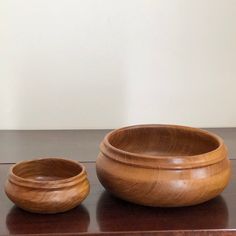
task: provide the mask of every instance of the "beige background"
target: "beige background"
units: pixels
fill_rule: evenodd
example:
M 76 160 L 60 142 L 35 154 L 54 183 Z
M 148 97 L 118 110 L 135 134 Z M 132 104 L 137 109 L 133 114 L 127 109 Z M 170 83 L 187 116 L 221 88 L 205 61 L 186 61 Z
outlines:
M 99 0 L 0 0 L 0 129 L 37 129 L 114 128 L 125 125 L 137 123 L 173 123 L 205 127 L 236 126 L 235 92 L 236 84 L 236 0 L 230 0 L 127 0 L 123 1 Z

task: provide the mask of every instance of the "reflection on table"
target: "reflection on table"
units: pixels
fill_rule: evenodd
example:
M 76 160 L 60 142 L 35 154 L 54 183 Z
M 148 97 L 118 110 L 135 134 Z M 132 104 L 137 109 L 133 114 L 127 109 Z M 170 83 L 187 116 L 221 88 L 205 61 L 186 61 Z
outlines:
M 228 222 L 228 209 L 223 197 L 219 196 L 212 200 L 196 206 L 175 208 L 156 208 L 140 206 L 124 201 L 112 196 L 107 192 L 105 190 L 98 201 L 96 217 L 101 231 L 142 231 L 146 230 L 150 231 L 155 230 L 177 230 L 210 229 L 214 229 L 227 228 Z
M 81 205 L 73 209 L 64 213 L 54 214 L 38 214 L 34 213 L 34 214 L 27 212 L 15 206 L 11 209 L 6 219 L 6 224 L 8 229 L 11 234 L 23 234 L 27 233 L 28 234 L 51 233 L 86 232 L 88 228 L 90 222 L 90 218 L 89 214 L 87 210 L 84 206 Z

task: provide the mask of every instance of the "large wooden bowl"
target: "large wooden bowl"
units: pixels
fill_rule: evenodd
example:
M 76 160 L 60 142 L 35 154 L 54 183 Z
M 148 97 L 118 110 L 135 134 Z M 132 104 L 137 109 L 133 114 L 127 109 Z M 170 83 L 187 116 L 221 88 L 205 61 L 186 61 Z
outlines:
M 101 150 L 96 163 L 97 175 L 100 181 L 105 188 L 116 196 L 128 201 L 142 205 L 170 207 L 175 206 L 185 206 L 198 204 L 214 198 L 223 191 L 229 181 L 231 169 L 229 159 L 228 161 L 226 147 L 221 138 L 203 130 L 188 127 L 171 125 L 141 125 L 127 127 L 115 130 L 109 133 L 104 139 L 100 146 Z
M 89 184 L 84 166 L 77 162 L 69 160 L 56 158 L 45 158 L 29 161 L 25 161 L 14 165 L 10 170 L 9 176 L 5 186 L 5 191 L 10 200 L 12 200 L 15 204 L 21 208 L 31 212 L 42 213 L 55 213 L 67 211 L 77 206 L 85 199 L 89 192 Z

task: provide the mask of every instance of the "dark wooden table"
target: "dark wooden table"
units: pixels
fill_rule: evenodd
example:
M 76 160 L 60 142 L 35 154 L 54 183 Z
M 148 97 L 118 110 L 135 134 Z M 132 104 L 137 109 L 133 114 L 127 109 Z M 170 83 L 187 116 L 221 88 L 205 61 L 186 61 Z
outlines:
M 97 234 L 104 235 L 159 235 L 160 233 L 168 235 L 222 235 L 227 235 L 236 234 L 236 175 L 234 174 L 236 169 L 236 129 L 214 129 L 213 131 L 221 135 L 225 140 L 229 148 L 230 158 L 232 162 L 233 174 L 231 182 L 222 194 L 218 197 L 210 201 L 203 204 L 191 207 L 177 208 L 155 208 L 139 206 L 117 199 L 106 192 L 100 184 L 96 176 L 94 161 L 98 152 L 98 145 L 103 137 L 107 130 L 99 131 L 0 131 L 0 187 L 0 235 L 67 235 L 93 235 Z M 50 215 L 34 214 L 26 212 L 16 207 L 8 199 L 4 193 L 4 183 L 7 177 L 8 170 L 12 163 L 25 159 L 31 159 L 36 156 L 65 156 L 72 159 L 83 161 L 86 166 L 91 186 L 91 191 L 89 195 L 82 205 L 66 213 Z

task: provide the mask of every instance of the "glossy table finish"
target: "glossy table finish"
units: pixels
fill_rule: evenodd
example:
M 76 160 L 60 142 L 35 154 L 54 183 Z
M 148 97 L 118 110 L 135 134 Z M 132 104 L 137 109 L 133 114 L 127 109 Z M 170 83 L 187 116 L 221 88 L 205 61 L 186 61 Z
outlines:
M 0 163 L 14 163 L 21 160 L 32 159 L 36 157 L 54 156 L 59 157 L 67 157 L 71 159 L 83 161 L 95 161 L 99 150 L 99 145 L 103 138 L 110 130 L 43 130 L 37 131 L 33 130 L 23 131 L 8 131 L 0 130 Z M 215 128 L 213 129 L 205 129 L 220 135 L 224 139 L 226 144 L 229 148 L 229 157 L 236 157 L 236 147 L 235 143 L 236 133 L 236 128 Z
M 229 149 L 229 156 L 232 161 L 233 175 L 230 184 L 220 196 L 213 200 L 197 206 L 182 208 L 154 208 L 135 205 L 118 199 L 108 194 L 97 180 L 95 169 L 95 160 L 99 151 L 98 147 L 104 136 L 110 130 L 76 130 L 54 131 L 0 131 L 0 164 L 0 197 L 0 235 L 93 235 L 158 235 L 161 233 L 168 235 L 229 235 L 236 234 L 236 143 L 236 128 L 224 128 L 220 129 L 207 129 L 220 135 L 225 141 Z M 14 163 L 23 160 L 47 156 L 52 156 L 67 157 L 71 159 L 82 161 L 87 161 L 85 164 L 90 182 L 91 186 L 91 192 L 82 205 L 68 212 L 54 215 L 41 215 L 29 213 L 19 209 L 7 198 L 3 190 L 8 171 L 11 165 L 6 163 Z
M 10 164 L 0 164 L 0 210 L 0 235 L 17 234 L 15 235 L 28 234 L 61 234 L 78 235 L 82 234 L 89 235 L 101 234 L 114 235 L 122 234 L 127 235 L 133 234 L 140 235 L 163 233 L 172 234 L 177 232 L 184 235 L 192 233 L 196 234 L 204 232 L 206 234 L 214 232 L 218 234 L 227 232 L 231 235 L 236 228 L 236 190 L 235 186 L 236 182 L 236 175 L 233 174 L 232 179 L 230 184 L 220 196 L 210 201 L 203 204 L 191 207 L 179 208 L 154 208 L 135 205 L 118 199 L 112 196 L 104 190 L 98 181 L 96 176 L 94 163 L 84 163 L 87 169 L 89 178 L 91 185 L 91 191 L 89 195 L 82 205 L 72 210 L 62 214 L 48 215 L 34 214 L 23 211 L 16 207 L 9 201 L 4 193 L 3 188 L 4 184 Z M 236 173 L 236 160 L 232 162 L 234 173 Z
M 38 130 L 16 131 L 0 130 L 0 163 L 14 163 L 19 161 L 28 159 L 32 159 L 36 157 L 67 157 L 71 159 L 83 161 L 95 161 L 96 157 L 97 157 L 99 145 L 105 135 L 110 130 L 42 130 Z

